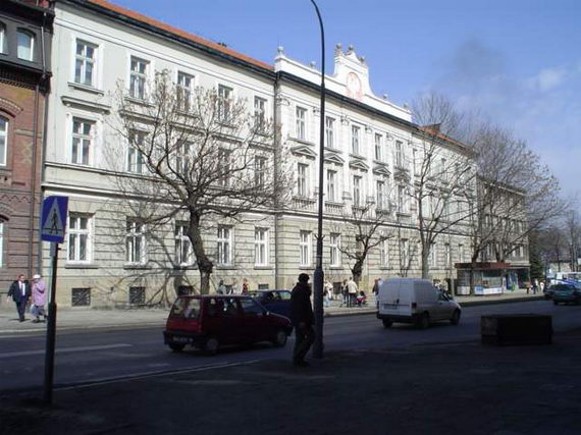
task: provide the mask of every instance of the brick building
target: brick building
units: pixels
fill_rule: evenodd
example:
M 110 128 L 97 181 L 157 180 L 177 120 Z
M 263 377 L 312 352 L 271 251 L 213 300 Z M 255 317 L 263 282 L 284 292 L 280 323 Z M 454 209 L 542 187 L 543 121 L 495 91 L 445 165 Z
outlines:
M 45 104 L 51 75 L 49 65 L 53 15 L 48 1 L 29 1 L 1 0 L 0 5 L 0 294 L 6 293 L 8 285 L 21 272 L 31 277 L 40 267 L 38 227 L 44 139 Z M 6 303 L 6 298 L 0 297 L 1 303 Z

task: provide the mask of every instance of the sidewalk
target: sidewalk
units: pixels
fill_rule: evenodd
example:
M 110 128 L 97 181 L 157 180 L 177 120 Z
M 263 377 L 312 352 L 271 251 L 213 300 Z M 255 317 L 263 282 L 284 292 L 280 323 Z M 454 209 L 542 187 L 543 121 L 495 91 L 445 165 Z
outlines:
M 169 309 L 154 308 L 150 309 L 102 309 L 58 307 L 57 316 L 57 330 L 126 327 L 139 327 L 158 326 L 162 329 L 165 324 Z M 27 333 L 46 330 L 46 323 L 31 323 L 31 316 L 27 314 L 27 321 L 20 323 L 14 305 L 10 303 L 0 307 L 0 336 L 4 334 Z M 463 306 L 524 301 L 542 298 L 542 295 L 527 295 L 525 289 L 499 295 L 477 296 L 458 296 L 454 298 Z M 376 311 L 372 296 L 367 306 L 361 307 L 339 307 L 339 301 L 332 301 L 331 307 L 325 308 L 325 316 L 336 316 L 358 314 L 374 314 Z

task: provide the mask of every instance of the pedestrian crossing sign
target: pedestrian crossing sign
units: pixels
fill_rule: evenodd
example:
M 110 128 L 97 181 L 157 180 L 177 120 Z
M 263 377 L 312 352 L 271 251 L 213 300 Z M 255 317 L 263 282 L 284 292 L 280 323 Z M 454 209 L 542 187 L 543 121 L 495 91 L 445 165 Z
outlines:
M 60 196 L 49 196 L 43 200 L 41 220 L 41 240 L 59 243 L 64 242 L 68 204 L 68 197 Z

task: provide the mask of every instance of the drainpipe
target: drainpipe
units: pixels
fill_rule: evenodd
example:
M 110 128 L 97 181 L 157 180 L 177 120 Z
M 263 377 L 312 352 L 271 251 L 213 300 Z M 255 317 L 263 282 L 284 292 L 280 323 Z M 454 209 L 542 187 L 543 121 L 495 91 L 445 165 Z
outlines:
M 279 90 L 279 75 L 276 73 L 274 85 L 273 116 L 274 140 L 274 181 L 275 185 L 274 220 L 274 238 L 275 244 L 274 267 L 275 289 L 279 289 L 284 288 L 283 284 L 283 280 L 280 276 L 280 271 L 281 245 L 280 223 L 281 219 L 280 202 L 279 192 L 280 186 L 280 177 L 281 169 L 279 165 L 281 161 L 281 137 L 278 120 L 278 105 L 277 101 Z

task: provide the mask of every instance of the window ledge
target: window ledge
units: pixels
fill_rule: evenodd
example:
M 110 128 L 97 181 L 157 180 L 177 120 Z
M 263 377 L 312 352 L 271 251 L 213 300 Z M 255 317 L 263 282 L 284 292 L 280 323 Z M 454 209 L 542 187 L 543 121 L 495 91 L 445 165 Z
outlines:
M 98 95 L 102 96 L 106 93 L 102 90 L 94 87 L 94 86 L 82 84 L 74 82 L 68 82 L 68 87 L 84 91 Z
M 65 265 L 65 269 L 99 269 L 100 267 L 99 265 L 92 263 L 66 263 Z
M 151 269 L 151 266 L 144 264 L 126 264 L 122 267 L 126 270 L 144 270 Z
M 254 270 L 273 270 L 273 267 L 268 265 L 255 265 L 254 268 Z

